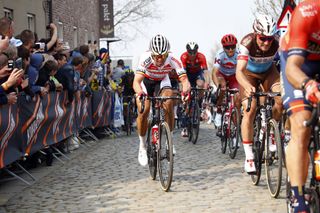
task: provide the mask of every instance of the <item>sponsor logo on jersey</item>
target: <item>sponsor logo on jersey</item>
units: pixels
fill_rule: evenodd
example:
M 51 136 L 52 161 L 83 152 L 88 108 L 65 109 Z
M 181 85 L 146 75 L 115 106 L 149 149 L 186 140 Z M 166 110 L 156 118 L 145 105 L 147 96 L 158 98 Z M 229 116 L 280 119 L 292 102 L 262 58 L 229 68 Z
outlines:
M 320 54 L 320 44 L 315 42 L 309 41 L 308 44 L 308 48 L 307 46 L 308 52 L 319 54 Z
M 274 56 L 271 56 L 267 57 L 250 57 L 250 61 L 254 62 L 252 63 L 262 64 L 266 63 L 271 62 L 274 60 Z
M 315 7 L 312 7 L 314 6 L 310 4 L 308 5 L 304 5 L 299 8 L 299 12 L 300 11 L 302 16 L 305 17 L 310 17 L 315 16 L 318 12 Z
M 215 62 L 213 63 L 217 64 L 221 64 L 221 60 L 216 58 L 215 57 Z
M 150 57 L 149 57 L 144 61 L 142 66 L 146 66 L 150 64 L 152 62 L 152 58 Z
M 316 40 L 320 40 L 320 31 L 316 32 L 313 32 L 311 35 L 311 37 L 315 39 Z

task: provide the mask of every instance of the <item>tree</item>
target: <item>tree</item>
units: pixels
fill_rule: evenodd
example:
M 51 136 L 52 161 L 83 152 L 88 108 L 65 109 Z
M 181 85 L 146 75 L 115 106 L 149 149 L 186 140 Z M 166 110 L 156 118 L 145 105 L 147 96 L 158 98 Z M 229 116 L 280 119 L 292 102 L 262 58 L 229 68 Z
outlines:
M 145 24 L 149 21 L 160 18 L 160 12 L 156 4 L 156 0 L 115 0 L 114 3 L 114 21 L 115 33 L 116 37 L 121 38 L 124 42 L 133 40 L 138 34 L 142 34 L 142 36 L 144 32 L 140 29 L 146 29 Z
M 282 11 L 282 8 L 284 4 L 285 0 L 280 0 L 276 1 L 272 0 L 255 0 L 254 3 L 256 7 L 255 8 L 253 11 L 254 16 L 255 15 L 260 13 L 264 14 L 268 14 L 270 15 L 276 20 L 278 19 Z M 298 3 L 303 0 L 295 0 L 295 3 L 298 4 Z

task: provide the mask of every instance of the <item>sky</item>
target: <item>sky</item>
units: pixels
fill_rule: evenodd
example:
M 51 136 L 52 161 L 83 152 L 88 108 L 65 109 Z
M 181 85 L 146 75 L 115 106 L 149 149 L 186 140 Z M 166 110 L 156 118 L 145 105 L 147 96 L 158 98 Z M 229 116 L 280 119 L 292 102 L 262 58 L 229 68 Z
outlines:
M 199 52 L 204 53 L 207 58 L 208 64 L 214 60 L 213 50 L 216 45 L 220 45 L 220 41 L 223 35 L 231 33 L 237 37 L 239 42 L 241 38 L 252 31 L 252 25 L 254 18 L 253 14 L 254 6 L 254 0 L 158 0 L 157 4 L 159 7 L 162 19 L 149 21 L 146 27 L 141 27 L 141 33 L 135 39 L 127 43 L 126 49 L 115 43 L 110 43 L 110 55 L 114 57 L 129 56 L 133 58 L 133 68 L 136 66 L 139 56 L 148 49 L 148 45 L 152 37 L 159 33 L 166 36 L 170 43 L 171 47 L 171 53 L 180 59 L 180 55 L 185 51 L 186 43 L 193 40 L 199 44 Z

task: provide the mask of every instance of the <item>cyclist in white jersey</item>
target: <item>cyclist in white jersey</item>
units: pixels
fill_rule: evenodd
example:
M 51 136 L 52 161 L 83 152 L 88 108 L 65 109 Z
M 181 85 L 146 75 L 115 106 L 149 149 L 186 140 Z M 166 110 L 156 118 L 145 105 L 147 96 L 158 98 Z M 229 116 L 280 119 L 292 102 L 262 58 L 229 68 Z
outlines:
M 212 72 L 212 79 L 214 83 L 217 87 L 220 87 L 221 91 L 217 100 L 217 108 L 218 106 L 217 113 L 215 119 L 215 124 L 218 128 L 217 136 L 220 136 L 221 130 L 220 132 L 221 120 L 221 111 L 220 107 L 223 95 L 226 89 L 227 82 L 230 89 L 237 88 L 238 90 L 239 85 L 236 79 L 235 74 L 236 70 L 237 58 L 239 53 L 236 47 L 237 43 L 237 38 L 232 34 L 227 34 L 222 37 L 221 42 L 223 49 L 219 50 L 216 55 L 214 65 Z M 240 109 L 240 100 L 237 94 L 236 99 L 236 108 Z
M 182 95 L 185 102 L 186 97 L 190 90 L 190 85 L 185 71 L 182 66 L 181 62 L 170 53 L 170 45 L 168 40 L 163 35 L 157 35 L 150 41 L 150 50 L 142 54 L 139 63 L 134 80 L 133 87 L 137 96 L 137 105 L 138 109 L 137 128 L 140 142 L 138 160 L 142 166 L 146 166 L 148 162 L 146 150 L 146 143 L 147 121 L 150 109 L 150 102 L 146 99 L 144 111 L 140 114 L 141 104 L 141 100 L 143 96 L 157 96 L 158 94 L 162 96 L 173 96 L 170 79 L 168 73 L 175 70 L 182 85 Z M 171 132 L 173 131 L 174 124 L 173 101 L 168 99 L 163 105 L 165 113 L 165 119 L 169 125 Z

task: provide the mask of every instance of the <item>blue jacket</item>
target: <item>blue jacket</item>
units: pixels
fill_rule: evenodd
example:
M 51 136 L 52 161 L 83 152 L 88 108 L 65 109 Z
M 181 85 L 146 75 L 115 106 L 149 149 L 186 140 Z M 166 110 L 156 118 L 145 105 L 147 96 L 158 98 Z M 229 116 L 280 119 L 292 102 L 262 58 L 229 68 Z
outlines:
M 31 89 L 34 93 L 38 93 L 41 92 L 41 87 L 37 85 L 36 84 L 39 74 L 39 72 L 41 65 L 42 64 L 44 59 L 42 55 L 43 54 L 36 53 L 34 54 L 32 54 L 30 58 L 30 65 L 28 70 L 29 82 L 30 87 L 31 85 Z

